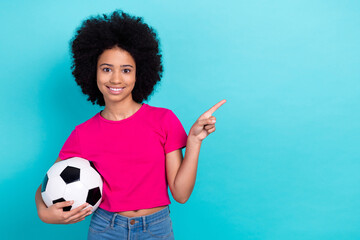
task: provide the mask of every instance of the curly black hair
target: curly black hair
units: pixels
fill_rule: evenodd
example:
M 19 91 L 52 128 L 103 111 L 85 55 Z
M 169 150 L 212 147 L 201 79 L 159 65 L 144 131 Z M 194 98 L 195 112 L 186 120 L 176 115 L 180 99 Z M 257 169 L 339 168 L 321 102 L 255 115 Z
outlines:
M 132 92 L 133 101 L 141 104 L 143 100 L 147 100 L 157 82 L 161 80 L 163 70 L 162 61 L 162 57 L 159 45 L 159 40 L 154 29 L 143 22 L 143 18 L 129 15 L 120 10 L 117 10 L 108 15 L 104 14 L 89 18 L 83 21 L 81 25 L 77 30 L 75 35 L 70 41 L 72 57 L 72 73 L 75 78 L 76 83 L 81 87 L 82 91 L 94 105 L 105 106 L 104 98 L 97 85 L 97 62 L 99 57 L 106 49 L 110 49 L 116 46 L 127 51 L 134 58 L 136 65 L 136 79 L 134 88 Z

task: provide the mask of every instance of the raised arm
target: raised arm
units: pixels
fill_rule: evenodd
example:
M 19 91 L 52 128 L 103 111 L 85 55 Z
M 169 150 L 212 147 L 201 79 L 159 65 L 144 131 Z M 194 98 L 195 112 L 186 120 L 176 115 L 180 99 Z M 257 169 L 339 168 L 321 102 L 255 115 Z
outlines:
M 166 170 L 169 187 L 173 197 L 178 203 L 185 203 L 189 198 L 193 190 L 195 183 L 200 149 L 202 142 L 209 134 L 214 132 L 216 119 L 212 114 L 222 105 L 226 102 L 226 100 L 222 100 L 200 116 L 191 128 L 188 135 L 185 153 L 185 157 L 183 159 L 182 153 L 180 149 L 171 152 L 166 155 Z

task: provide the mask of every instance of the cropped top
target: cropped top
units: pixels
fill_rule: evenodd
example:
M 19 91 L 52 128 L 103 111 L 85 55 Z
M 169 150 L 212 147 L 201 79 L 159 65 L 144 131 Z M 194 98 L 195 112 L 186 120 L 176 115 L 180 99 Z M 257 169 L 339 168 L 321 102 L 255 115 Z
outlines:
M 88 120 L 76 126 L 65 142 L 59 154 L 59 158 L 63 160 L 73 157 L 81 157 L 93 162 L 95 167 L 101 175 L 103 180 L 103 197 L 99 207 L 112 212 L 126 211 L 150 208 L 170 204 L 165 166 L 166 154 L 175 150 L 185 148 L 187 139 L 187 135 L 181 123 L 175 114 L 169 109 L 151 106 L 143 103 L 139 110 L 124 120 L 114 121 L 103 118 L 99 112 Z

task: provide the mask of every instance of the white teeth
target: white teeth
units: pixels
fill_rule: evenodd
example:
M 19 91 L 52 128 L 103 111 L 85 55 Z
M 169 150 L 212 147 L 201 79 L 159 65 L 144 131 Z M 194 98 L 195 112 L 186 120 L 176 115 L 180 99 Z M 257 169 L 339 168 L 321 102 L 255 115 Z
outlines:
M 124 88 L 110 88 L 111 90 L 116 91 L 120 91 Z

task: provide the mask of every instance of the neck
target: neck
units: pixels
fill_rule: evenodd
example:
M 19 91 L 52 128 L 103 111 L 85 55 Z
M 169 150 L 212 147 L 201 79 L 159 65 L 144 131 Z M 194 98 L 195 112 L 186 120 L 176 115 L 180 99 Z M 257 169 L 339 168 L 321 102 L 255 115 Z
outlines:
M 107 104 L 102 112 L 101 110 L 101 115 L 105 118 L 109 120 L 117 121 L 125 119 L 129 117 L 139 110 L 141 108 L 142 104 L 140 104 L 134 101 L 131 102 L 118 104 L 108 105 Z

